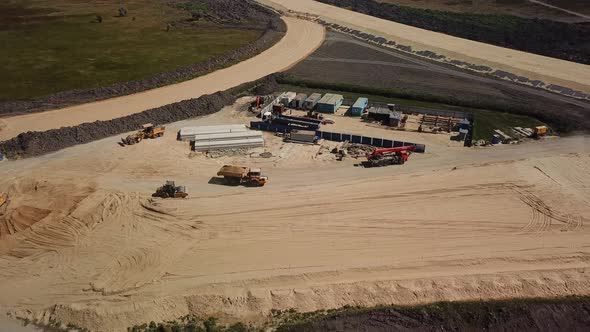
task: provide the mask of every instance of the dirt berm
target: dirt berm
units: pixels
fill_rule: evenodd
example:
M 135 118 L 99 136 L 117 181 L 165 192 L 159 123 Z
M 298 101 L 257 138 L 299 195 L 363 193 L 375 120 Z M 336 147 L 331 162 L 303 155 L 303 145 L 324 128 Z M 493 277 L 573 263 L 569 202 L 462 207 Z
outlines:
M 278 14 L 251 1 L 221 0 L 192 0 L 197 4 L 206 4 L 208 9 L 207 15 L 201 18 L 193 18 L 197 20 L 206 20 L 226 26 L 238 27 L 248 29 L 258 29 L 263 31 L 259 39 L 252 43 L 232 51 L 189 66 L 158 74 L 139 80 L 117 83 L 107 86 L 86 90 L 77 90 L 65 91 L 32 100 L 27 100 L 0 102 L 0 116 L 39 112 L 51 109 L 56 109 L 140 92 L 175 83 L 203 75 L 256 55 L 276 44 L 283 36 L 287 28 L 285 22 L 281 20 Z M 191 22 L 179 21 L 174 25 L 186 25 Z
M 590 299 L 586 298 L 580 299 L 573 299 L 522 300 L 490 302 L 437 303 L 429 305 L 414 307 L 397 307 L 369 309 L 345 310 L 319 318 L 300 323 L 280 327 L 276 330 L 280 332 L 305 331 L 413 331 L 587 331 L 590 324 Z
M 79 144 L 82 144 L 134 130 L 141 127 L 145 123 L 165 124 L 213 113 L 234 102 L 235 98 L 241 93 L 251 89 L 255 92 L 264 92 L 272 90 L 276 87 L 276 81 L 273 74 L 257 81 L 243 84 L 234 88 L 193 99 L 185 100 L 140 112 L 127 116 L 106 121 L 97 121 L 76 126 L 59 128 L 41 132 L 26 132 L 6 141 L 0 142 L 0 151 L 9 158 L 16 159 L 31 157 L 53 152 Z

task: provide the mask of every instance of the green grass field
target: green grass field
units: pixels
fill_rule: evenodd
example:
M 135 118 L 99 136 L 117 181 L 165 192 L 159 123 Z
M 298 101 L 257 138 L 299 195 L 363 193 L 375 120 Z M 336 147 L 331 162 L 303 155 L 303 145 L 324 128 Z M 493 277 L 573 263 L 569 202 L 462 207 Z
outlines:
M 469 112 L 475 114 L 475 122 L 473 138 L 474 141 L 479 139 L 490 140 L 493 134 L 495 129 L 499 129 L 508 134 L 512 133 L 510 128 L 515 126 L 526 127 L 531 127 L 545 124 L 535 118 L 503 112 L 472 108 L 408 99 L 394 98 L 377 95 L 363 94 L 326 89 L 311 88 L 285 84 L 280 84 L 280 91 L 294 91 L 309 94 L 315 92 L 323 94 L 328 93 L 335 93 L 343 95 L 347 99 L 355 99 L 359 97 L 366 97 L 371 102 L 390 103 L 411 106 L 449 110 Z
M 0 3 L 0 58 L 4 60 L 0 64 L 0 101 L 34 98 L 65 90 L 94 88 L 119 82 L 145 78 L 153 74 L 189 65 L 232 50 L 256 40 L 262 31 L 226 28 L 209 23 L 199 22 L 191 26 L 173 28 L 166 32 L 168 22 L 189 17 L 188 13 L 157 1 L 145 0 L 125 1 L 128 17 L 116 17 L 121 1 L 84 2 L 71 0 L 48 1 L 34 0 L 11 0 Z M 95 22 L 97 14 L 103 17 L 102 23 Z

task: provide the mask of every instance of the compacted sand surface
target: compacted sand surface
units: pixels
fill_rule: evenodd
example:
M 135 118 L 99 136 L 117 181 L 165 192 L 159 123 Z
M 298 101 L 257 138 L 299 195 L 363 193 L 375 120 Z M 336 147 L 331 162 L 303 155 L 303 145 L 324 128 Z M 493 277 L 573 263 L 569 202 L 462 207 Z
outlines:
M 121 148 L 114 137 L 33 159 L 0 163 L 0 192 L 8 193 L 8 203 L 0 208 L 0 308 L 19 316 L 48 322 L 49 318 L 99 331 L 122 331 L 133 324 L 174 319 L 190 313 L 202 316 L 216 315 L 227 321 L 242 320 L 256 323 L 264 320 L 272 309 L 316 310 L 346 305 L 407 304 L 435 301 L 590 294 L 590 244 L 589 137 L 577 137 L 545 140 L 494 148 L 466 149 L 449 140 L 449 136 L 394 131 L 362 123 L 357 119 L 335 116 L 334 130 L 365 133 L 427 144 L 427 154 L 412 154 L 407 164 L 368 170 L 353 165 L 359 160 L 338 161 L 320 146 L 291 144 L 265 133 L 266 146 L 239 154 L 227 154 L 214 158 L 189 151 L 188 143 L 175 141 L 175 130 L 188 124 L 248 123 L 252 118 L 243 109 L 243 101 L 210 116 L 169 125 L 166 137 Z M 215 175 L 220 166 L 229 162 L 262 167 L 271 181 L 263 188 L 231 187 L 220 184 Z M 164 200 L 149 195 L 167 179 L 188 187 L 188 199 Z M 270 159 L 258 156 L 264 151 L 272 153 Z

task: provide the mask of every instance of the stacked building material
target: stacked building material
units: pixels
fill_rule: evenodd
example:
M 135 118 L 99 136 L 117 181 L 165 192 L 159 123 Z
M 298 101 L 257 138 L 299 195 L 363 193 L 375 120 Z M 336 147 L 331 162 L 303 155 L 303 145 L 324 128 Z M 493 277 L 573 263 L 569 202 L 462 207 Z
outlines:
M 258 131 L 247 131 L 243 132 L 211 134 L 197 135 L 193 141 L 191 141 L 191 146 L 194 151 L 198 151 L 233 148 L 242 148 L 259 147 L 264 146 L 263 132 Z
M 212 134 L 235 133 L 240 132 L 244 132 L 248 131 L 247 127 L 242 124 L 232 124 L 230 125 L 219 125 L 203 126 L 185 127 L 181 128 L 178 134 L 177 139 L 184 141 L 191 141 L 195 140 L 196 136 L 203 135 Z
M 292 142 L 296 142 L 313 144 L 317 142 L 318 138 L 315 131 L 297 130 L 293 130 L 288 136 L 287 140 Z
M 294 129 L 313 130 L 311 131 L 319 130 L 320 126 L 320 122 L 315 119 L 310 119 L 297 117 L 285 116 L 280 116 L 273 119 L 271 123 L 286 125 Z
M 264 146 L 263 133 L 256 131 L 251 131 L 243 124 L 232 124 L 228 125 L 218 125 L 206 126 L 184 127 L 178 133 L 178 140 L 191 141 L 191 146 L 193 150 L 198 151 L 229 148 L 255 147 Z

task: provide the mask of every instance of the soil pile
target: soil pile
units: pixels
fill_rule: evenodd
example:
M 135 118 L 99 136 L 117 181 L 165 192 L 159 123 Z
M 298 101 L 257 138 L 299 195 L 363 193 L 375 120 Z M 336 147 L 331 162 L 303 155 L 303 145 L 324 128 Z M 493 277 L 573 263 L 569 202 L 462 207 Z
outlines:
M 0 115 L 31 113 L 54 109 L 136 93 L 186 80 L 206 74 L 215 70 L 254 56 L 269 48 L 280 40 L 286 30 L 286 25 L 277 14 L 253 2 L 232 0 L 216 1 L 193 1 L 197 3 L 201 3 L 208 8 L 207 13 L 211 13 L 223 18 L 219 23 L 225 24 L 238 25 L 248 29 L 259 29 L 263 31 L 259 39 L 252 43 L 241 47 L 233 51 L 189 66 L 158 74 L 144 79 L 118 83 L 108 86 L 87 90 L 74 90 L 61 92 L 37 99 L 26 101 L 0 102 Z
M 345 8 L 358 12 L 388 20 L 450 35 L 532 53 L 585 64 L 590 64 L 590 26 L 583 24 L 571 24 L 547 20 L 529 19 L 506 15 L 488 15 L 457 13 L 420 9 L 390 4 L 381 3 L 371 0 L 320 0 L 320 2 Z
M 281 332 L 294 331 L 446 331 L 450 330 L 459 331 L 586 331 L 590 323 L 590 299 L 578 299 L 521 301 L 509 302 L 442 303 L 431 305 L 407 308 L 389 308 L 346 310 L 316 320 L 298 324 L 280 327 L 276 330 Z

